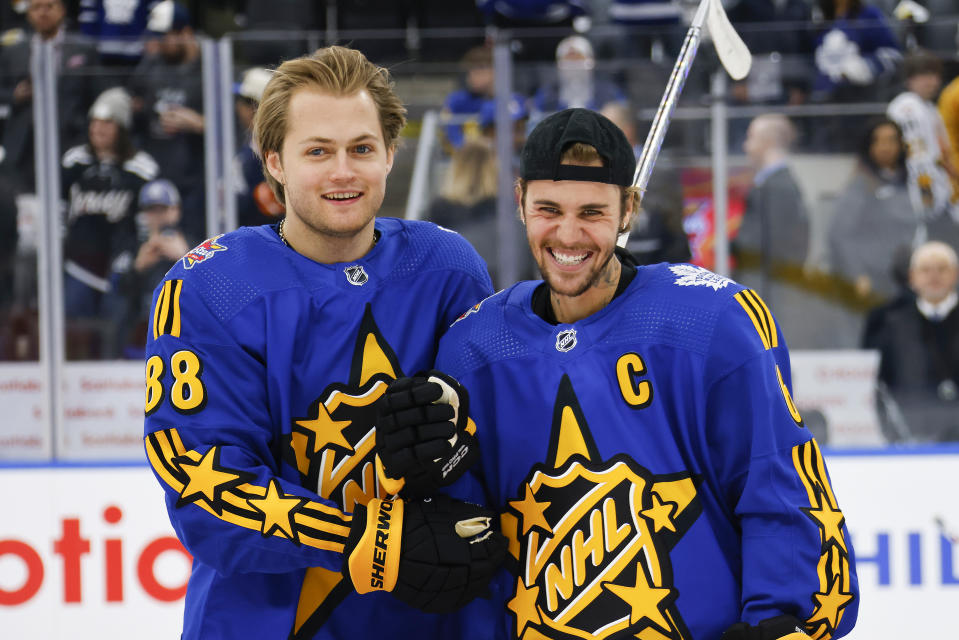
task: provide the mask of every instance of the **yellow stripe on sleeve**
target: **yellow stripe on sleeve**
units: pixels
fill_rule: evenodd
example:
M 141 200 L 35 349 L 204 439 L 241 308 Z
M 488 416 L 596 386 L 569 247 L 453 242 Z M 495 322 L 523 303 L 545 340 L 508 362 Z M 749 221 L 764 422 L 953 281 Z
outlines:
M 176 428 L 151 433 L 146 439 L 147 458 L 160 480 L 180 496 L 179 508 L 189 508 L 195 505 L 222 521 L 269 536 L 278 537 L 323 550 L 342 552 L 348 535 L 352 518 L 336 508 L 298 496 L 284 493 L 276 479 L 272 479 L 268 486 L 236 481 L 251 474 L 219 466 L 217 446 L 202 454 L 195 450 L 186 450 Z
M 753 325 L 760 337 L 765 349 L 770 349 L 771 347 L 766 327 L 761 312 L 754 304 L 752 300 L 748 295 L 748 289 L 738 293 L 734 296 L 751 320 Z

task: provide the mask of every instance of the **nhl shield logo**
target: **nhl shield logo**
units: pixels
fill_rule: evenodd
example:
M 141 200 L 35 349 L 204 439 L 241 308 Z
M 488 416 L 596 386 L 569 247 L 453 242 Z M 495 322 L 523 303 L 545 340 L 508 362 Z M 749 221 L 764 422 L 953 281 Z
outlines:
M 368 276 L 363 266 L 361 265 L 352 265 L 344 269 L 344 272 L 349 283 L 356 286 L 361 286 L 368 282 Z
M 557 351 L 563 352 L 567 352 L 573 349 L 577 345 L 576 329 L 568 329 L 557 334 L 555 347 Z

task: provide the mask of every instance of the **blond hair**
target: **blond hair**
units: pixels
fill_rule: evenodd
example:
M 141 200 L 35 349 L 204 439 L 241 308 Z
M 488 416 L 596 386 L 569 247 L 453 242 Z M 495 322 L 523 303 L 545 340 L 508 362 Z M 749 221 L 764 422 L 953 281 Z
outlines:
M 593 146 L 583 143 L 576 142 L 567 147 L 561 155 L 560 164 L 578 166 L 606 166 L 603 158 Z M 640 193 L 638 188 L 634 186 L 621 187 L 621 221 L 625 216 L 629 204 L 632 200 L 638 206 Z M 522 178 L 517 178 L 515 185 L 520 195 L 521 208 L 525 204 L 527 181 Z
M 497 193 L 497 165 L 494 153 L 488 144 L 480 141 L 468 141 L 453 153 L 440 195 L 446 199 L 456 203 L 471 206 L 482 200 L 495 197 Z
M 377 108 L 383 137 L 387 148 L 394 149 L 401 131 L 406 123 L 406 110 L 396 93 L 388 70 L 373 64 L 359 51 L 339 46 L 320 48 L 312 54 L 284 62 L 274 72 L 263 93 L 253 123 L 254 147 L 264 161 L 269 152 L 280 153 L 289 125 L 289 104 L 294 91 L 305 87 L 314 88 L 339 96 L 351 96 L 365 90 L 369 94 Z M 280 203 L 285 202 L 284 188 L 268 171 L 264 162 L 264 175 L 267 183 Z

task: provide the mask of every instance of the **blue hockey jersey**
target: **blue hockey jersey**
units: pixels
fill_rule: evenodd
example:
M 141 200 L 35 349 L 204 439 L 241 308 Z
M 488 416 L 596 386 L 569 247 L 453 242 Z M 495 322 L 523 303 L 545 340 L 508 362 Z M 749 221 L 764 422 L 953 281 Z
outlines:
M 788 613 L 803 621 L 812 637 L 821 640 L 845 635 L 856 620 L 858 588 L 849 536 L 819 450 L 791 398 L 788 352 L 771 313 L 756 293 L 698 266 L 663 264 L 640 268 L 628 287 L 604 309 L 574 324 L 550 325 L 531 310 L 531 296 L 539 282 L 520 283 L 469 309 L 442 339 L 436 365 L 466 386 L 482 452 L 475 479 L 489 504 L 501 513 L 515 571 L 498 582 L 503 637 L 524 639 L 632 637 L 683 640 L 717 640 L 728 626 Z
M 291 250 L 278 238 L 275 226 L 247 227 L 210 239 L 188 253 L 156 289 L 147 345 L 145 442 L 148 459 L 166 494 L 167 507 L 174 529 L 195 559 L 185 602 L 184 639 L 247 638 L 377 638 L 388 623 L 391 639 L 448 634 L 454 618 L 421 614 L 384 592 L 360 596 L 341 575 L 342 555 L 354 505 L 387 493 L 377 483 L 374 460 L 374 405 L 392 379 L 432 367 L 440 335 L 458 314 L 493 291 L 484 263 L 461 236 L 428 223 L 381 218 L 375 224 L 381 238 L 367 255 L 354 263 L 319 264 Z

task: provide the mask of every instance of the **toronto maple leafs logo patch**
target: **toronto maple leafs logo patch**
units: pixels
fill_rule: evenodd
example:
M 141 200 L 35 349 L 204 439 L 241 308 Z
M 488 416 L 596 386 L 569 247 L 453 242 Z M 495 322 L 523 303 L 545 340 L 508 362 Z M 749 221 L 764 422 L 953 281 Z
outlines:
M 702 267 L 685 264 L 670 266 L 669 270 L 679 277 L 673 283 L 680 286 L 706 286 L 710 287 L 715 291 L 722 289 L 733 281 L 729 278 L 714 273 Z

